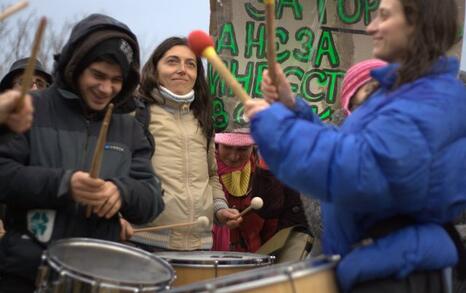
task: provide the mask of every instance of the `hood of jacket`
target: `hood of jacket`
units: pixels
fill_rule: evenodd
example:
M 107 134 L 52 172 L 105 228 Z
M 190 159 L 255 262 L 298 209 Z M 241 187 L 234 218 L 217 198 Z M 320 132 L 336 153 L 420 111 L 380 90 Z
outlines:
M 55 61 L 54 68 L 54 80 L 58 87 L 74 93 L 80 95 L 79 91 L 74 84 L 77 81 L 69 78 L 75 76 L 79 61 L 97 44 L 105 40 L 117 37 L 125 39 L 129 43 L 133 50 L 133 56 L 129 71 L 123 83 L 122 91 L 111 101 L 115 106 L 114 112 L 129 112 L 133 110 L 134 106 L 132 95 L 138 84 L 140 76 L 139 73 L 140 61 L 139 48 L 136 36 L 131 31 L 129 27 L 113 18 L 102 14 L 91 14 L 76 24 L 73 28 L 68 41 L 63 48 L 60 54 L 54 56 Z M 89 38 L 93 39 L 89 43 Z

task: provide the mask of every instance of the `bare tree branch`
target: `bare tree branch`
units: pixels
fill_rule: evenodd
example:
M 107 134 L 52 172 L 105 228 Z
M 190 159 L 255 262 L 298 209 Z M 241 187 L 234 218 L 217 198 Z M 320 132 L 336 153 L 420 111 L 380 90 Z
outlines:
M 37 26 L 39 22 L 39 18 L 34 11 L 27 15 L 14 21 L 10 19 L 6 19 L 0 23 L 0 38 L 2 41 L 2 50 L 0 50 L 0 80 L 7 73 L 13 62 L 21 58 L 27 57 L 30 55 L 33 38 Z M 73 26 L 77 21 L 79 17 L 75 17 L 57 26 L 53 20 L 48 20 L 48 24 L 45 32 L 38 59 L 43 64 L 47 71 L 51 72 L 53 68 L 53 55 L 60 52 L 68 37 Z

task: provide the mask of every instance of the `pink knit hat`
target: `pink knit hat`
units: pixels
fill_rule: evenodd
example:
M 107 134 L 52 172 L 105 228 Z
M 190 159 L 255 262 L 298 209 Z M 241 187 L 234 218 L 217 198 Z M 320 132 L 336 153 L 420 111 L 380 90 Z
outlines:
M 250 132 L 248 128 L 241 128 L 239 129 L 235 129 L 230 132 L 222 133 L 216 133 L 215 136 L 215 143 L 216 143 L 233 146 L 247 146 L 255 144 L 253 139 L 250 134 Z
M 347 114 L 350 114 L 349 105 L 350 100 L 359 88 L 369 81 L 371 80 L 370 72 L 374 69 L 387 65 L 387 63 L 381 60 L 377 59 L 369 59 L 357 63 L 350 67 L 347 71 L 344 77 L 342 84 L 342 89 L 340 99 L 341 105 Z

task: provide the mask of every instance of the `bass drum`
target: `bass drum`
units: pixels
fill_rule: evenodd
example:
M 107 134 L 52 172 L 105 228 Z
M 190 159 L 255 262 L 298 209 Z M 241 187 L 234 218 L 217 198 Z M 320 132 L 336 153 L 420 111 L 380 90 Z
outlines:
M 305 292 L 328 293 L 338 293 L 339 291 L 334 271 L 339 257 L 336 256 L 332 257 L 320 257 L 295 263 L 285 263 L 264 268 L 239 273 L 214 280 L 195 283 L 190 285 L 173 289 L 169 292 L 176 293 L 186 293 L 209 292 L 224 293 L 235 292 L 258 293 L 294 293 Z
M 191 252 L 159 252 L 155 254 L 169 262 L 175 270 L 176 276 L 173 286 L 177 287 L 204 280 L 216 278 L 239 272 L 269 265 L 274 262 L 274 257 L 272 256 L 249 253 L 216 251 L 193 251 Z

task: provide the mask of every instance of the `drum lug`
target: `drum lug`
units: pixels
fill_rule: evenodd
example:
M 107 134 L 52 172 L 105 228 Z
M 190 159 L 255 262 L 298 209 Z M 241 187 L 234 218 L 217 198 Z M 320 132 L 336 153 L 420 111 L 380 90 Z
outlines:
M 216 260 L 214 262 L 214 278 L 217 278 L 218 276 L 218 268 L 219 262 L 220 261 Z
M 49 270 L 47 266 L 43 264 L 39 266 L 38 269 L 36 280 L 36 288 L 40 289 L 39 290 L 43 288 L 46 283 L 48 278 Z
M 57 281 L 53 282 L 53 293 L 57 293 L 64 292 L 65 281 L 67 277 L 66 273 L 62 271 L 62 272 L 59 273 L 59 278 Z
M 208 293 L 215 293 L 216 291 L 216 286 L 212 284 L 208 283 L 205 288 Z
M 297 287 L 294 280 L 293 275 L 292 275 L 294 271 L 293 266 L 288 266 L 285 272 L 285 273 L 287 277 L 291 287 L 292 291 L 292 293 L 297 293 Z
M 94 281 L 93 280 L 92 285 L 91 293 L 96 293 L 100 292 L 101 288 L 101 283 L 98 281 Z

